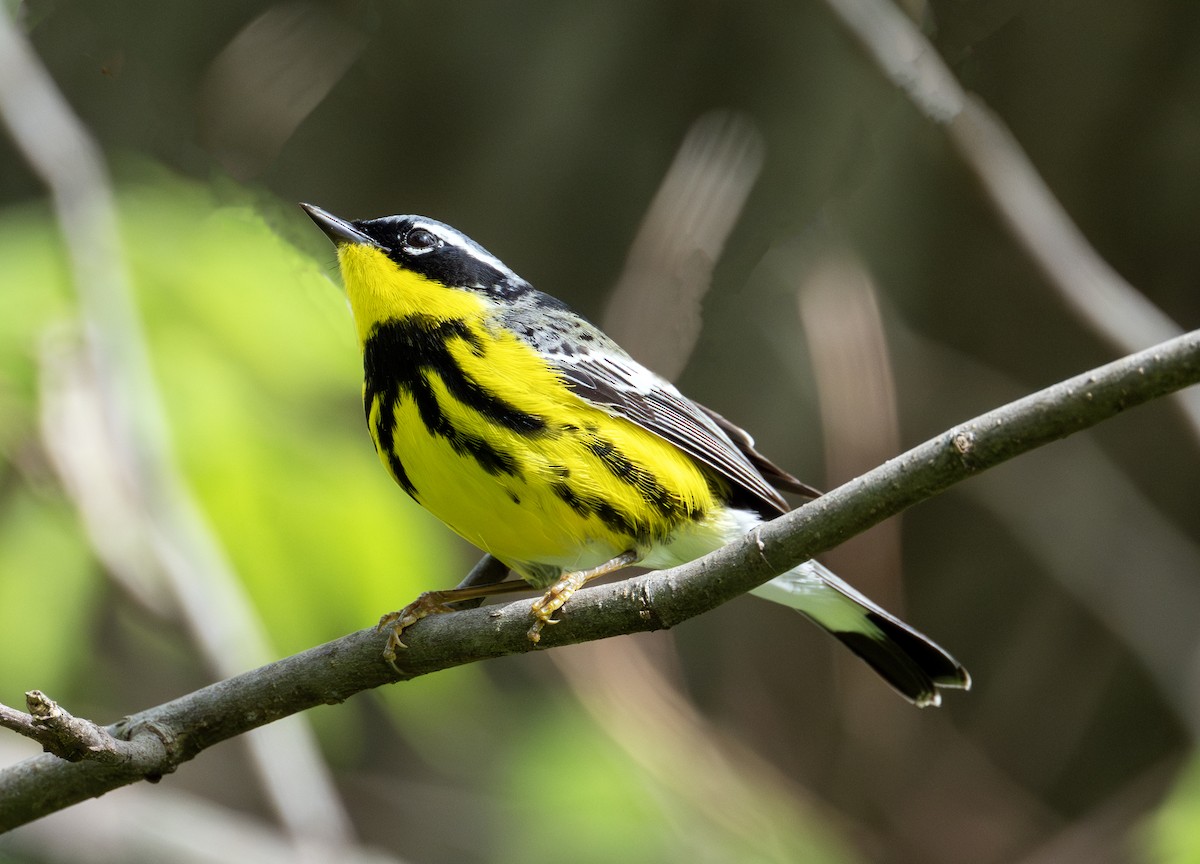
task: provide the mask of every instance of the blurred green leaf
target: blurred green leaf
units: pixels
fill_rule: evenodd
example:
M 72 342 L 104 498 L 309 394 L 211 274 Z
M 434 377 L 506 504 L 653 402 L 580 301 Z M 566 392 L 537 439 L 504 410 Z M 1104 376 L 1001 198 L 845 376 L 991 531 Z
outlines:
M 23 490 L 10 492 L 0 506 L 0 630 L 4 635 L 5 650 L 0 651 L 0 701 L 23 706 L 20 693 L 35 688 L 56 692 L 71 681 L 88 653 L 90 618 L 102 583 L 72 510 L 62 503 Z
M 178 456 L 281 650 L 291 652 L 373 622 L 377 616 L 408 601 L 416 592 L 457 578 L 445 554 L 447 533 L 401 493 L 381 469 L 362 423 L 359 396 L 361 372 L 349 314 L 339 292 L 315 262 L 288 246 L 248 207 L 220 207 L 200 186 L 162 181 L 129 189 L 122 197 L 127 247 L 152 348 L 155 371 L 168 408 Z
M 1163 864 L 1197 864 L 1200 860 L 1200 764 L 1193 758 L 1190 765 L 1184 769 L 1173 790 L 1157 813 L 1147 823 L 1141 837 L 1148 849 L 1145 859 Z
M 449 533 L 401 493 L 379 465 L 360 415 L 361 374 L 349 314 L 339 290 L 317 263 L 288 245 L 248 207 L 220 206 L 205 188 L 150 169 L 120 191 L 124 243 L 150 344 L 153 366 L 168 412 L 175 452 L 281 652 L 293 652 L 369 624 L 423 590 L 457 581 L 456 566 L 447 554 Z M 0 220 L 0 260 L 5 261 L 5 290 L 0 293 L 0 449 L 4 472 L 12 475 L 23 450 L 38 446 L 36 354 L 46 329 L 71 315 L 70 294 L 56 226 L 43 208 L 8 210 Z M 69 510 L 35 504 L 22 490 L 3 499 L 0 625 L 21 644 L 46 610 L 80 628 L 88 592 L 80 590 L 81 575 L 91 570 L 85 545 Z M 5 651 L 5 672 L 44 686 L 46 668 Z
M 38 443 L 37 394 L 37 358 L 44 332 L 69 308 L 65 300 L 66 271 L 55 232 L 47 230 L 48 219 L 45 207 L 25 205 L 0 212 L 0 261 L 4 262 L 3 282 L 0 286 L 0 632 L 5 633 L 5 649 L 0 652 L 0 701 L 22 704 L 20 693 L 33 687 L 55 690 L 71 680 L 86 646 L 90 613 L 101 584 L 76 515 L 54 487 Z
M 508 749 L 495 777 L 497 795 L 507 802 L 503 817 L 521 828 L 497 833 L 506 843 L 494 853 L 497 862 L 570 860 L 576 864 L 608 864 L 612 862 L 742 862 L 746 864 L 783 864 L 802 860 L 808 864 L 830 864 L 855 860 L 805 814 L 791 811 L 788 802 L 774 801 L 766 788 L 758 801 L 743 803 L 763 815 L 764 822 L 746 826 L 714 818 L 704 808 L 720 803 L 696 800 L 711 778 L 689 778 L 687 772 L 695 768 L 684 757 L 670 787 L 660 783 L 608 735 L 599 729 L 577 702 L 560 698 L 539 704 Z M 763 823 L 771 825 L 770 837 L 760 831 Z

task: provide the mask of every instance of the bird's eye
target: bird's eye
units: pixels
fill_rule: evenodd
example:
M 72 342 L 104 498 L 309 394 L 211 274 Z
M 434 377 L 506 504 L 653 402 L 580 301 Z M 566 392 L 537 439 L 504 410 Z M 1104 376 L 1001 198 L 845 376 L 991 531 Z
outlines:
M 439 240 L 433 233 L 426 229 L 422 228 L 415 228 L 409 231 L 405 239 L 405 246 L 415 252 L 425 252 L 434 248 L 439 245 Z

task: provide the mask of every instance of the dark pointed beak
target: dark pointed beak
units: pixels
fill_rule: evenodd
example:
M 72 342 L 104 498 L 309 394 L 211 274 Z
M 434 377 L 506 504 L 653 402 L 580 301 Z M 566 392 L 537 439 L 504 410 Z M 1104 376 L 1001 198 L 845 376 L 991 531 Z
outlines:
M 357 228 L 349 222 L 334 215 L 317 206 L 300 202 L 300 206 L 336 246 L 349 243 L 366 245 L 387 250 L 384 246 Z

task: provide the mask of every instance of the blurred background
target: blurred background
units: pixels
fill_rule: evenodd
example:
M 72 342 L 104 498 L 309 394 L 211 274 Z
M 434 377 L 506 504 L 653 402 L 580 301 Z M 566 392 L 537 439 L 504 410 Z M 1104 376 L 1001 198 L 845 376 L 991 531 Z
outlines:
M 9 0 L 6 10 L 36 55 L 4 43 L 0 198 L 0 702 L 22 708 L 24 691 L 40 687 L 73 712 L 104 723 L 367 625 L 423 590 L 453 585 L 478 556 L 402 495 L 379 467 L 361 418 L 359 360 L 330 245 L 294 205 L 303 199 L 350 218 L 423 212 L 463 229 L 540 288 L 566 300 L 695 397 L 753 432 L 762 451 L 812 484 L 829 489 L 959 421 L 1146 345 L 1145 335 L 1195 327 L 1200 311 L 1200 5 L 1172 1 L 911 0 L 903 8 L 960 83 L 999 117 L 1094 251 L 1134 287 L 1111 280 L 1136 314 L 1090 315 L 1108 305 L 1089 269 L 1061 248 L 1038 261 L 1044 211 L 1001 217 L 996 196 L 1025 187 L 1023 169 L 971 148 L 913 106 L 836 15 L 843 2 L 432 3 Z M 159 783 L 122 789 L 0 837 L 0 861 L 178 861 L 643 862 L 1200 862 L 1200 588 L 1199 427 L 1184 402 L 1155 402 L 958 486 L 827 555 L 827 564 L 950 649 L 973 673 L 975 689 L 920 712 L 890 693 L 865 667 L 788 610 L 745 597 L 668 633 L 630 637 L 455 669 L 326 707 L 212 749 Z M 105 173 L 91 172 L 88 144 L 54 124 L 56 103 L 27 71 L 40 63 L 99 153 Z M 37 753 L 31 741 L 0 734 L 3 765 Z

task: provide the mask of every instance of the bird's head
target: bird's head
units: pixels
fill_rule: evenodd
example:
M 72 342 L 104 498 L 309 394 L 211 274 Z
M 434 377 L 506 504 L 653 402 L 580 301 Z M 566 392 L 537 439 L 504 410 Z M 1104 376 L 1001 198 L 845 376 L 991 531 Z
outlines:
M 451 226 L 421 215 L 399 215 L 366 220 L 345 220 L 309 203 L 300 205 L 336 246 L 340 268 L 361 339 L 366 337 L 375 324 L 390 319 L 422 314 L 436 320 L 485 316 L 494 303 L 507 301 L 532 289 L 528 284 L 491 253 Z

